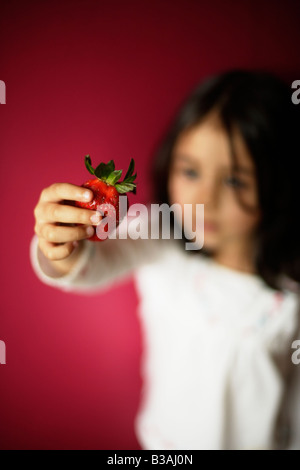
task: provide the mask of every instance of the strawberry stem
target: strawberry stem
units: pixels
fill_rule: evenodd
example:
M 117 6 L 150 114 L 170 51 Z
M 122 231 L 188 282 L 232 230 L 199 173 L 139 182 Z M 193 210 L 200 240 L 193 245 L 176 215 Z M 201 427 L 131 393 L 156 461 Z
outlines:
M 131 191 L 136 195 L 136 185 L 134 181 L 138 174 L 133 174 L 135 164 L 134 159 L 131 159 L 127 172 L 122 182 L 118 182 L 122 174 L 122 170 L 115 170 L 115 165 L 112 159 L 107 164 L 101 163 L 94 169 L 92 166 L 90 155 L 85 155 L 85 165 L 87 169 L 91 174 L 95 176 L 100 180 L 105 182 L 115 187 L 119 193 L 123 194 L 127 192 Z

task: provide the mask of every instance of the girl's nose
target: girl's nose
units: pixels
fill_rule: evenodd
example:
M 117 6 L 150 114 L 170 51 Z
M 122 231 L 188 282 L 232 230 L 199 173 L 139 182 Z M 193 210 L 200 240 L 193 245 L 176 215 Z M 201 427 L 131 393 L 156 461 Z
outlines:
M 218 203 L 218 190 L 217 185 L 215 181 L 211 179 L 211 180 L 202 181 L 200 185 L 199 186 L 199 190 L 198 197 L 199 203 L 201 203 L 208 207 L 216 207 Z

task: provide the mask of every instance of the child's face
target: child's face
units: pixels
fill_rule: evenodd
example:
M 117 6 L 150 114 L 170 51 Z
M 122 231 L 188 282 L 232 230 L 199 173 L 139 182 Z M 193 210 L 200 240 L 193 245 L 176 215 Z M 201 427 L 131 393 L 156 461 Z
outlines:
M 181 134 L 177 141 L 173 152 L 168 187 L 170 203 L 179 203 L 184 211 L 183 204 L 204 204 L 204 248 L 210 249 L 215 253 L 226 251 L 231 252 L 238 246 L 247 251 L 252 247 L 252 233 L 260 218 L 260 211 L 258 205 L 258 199 L 254 164 L 240 135 L 236 130 L 234 137 L 234 147 L 236 152 L 238 165 L 244 169 L 233 178 L 230 169 L 232 162 L 230 155 L 229 139 L 215 114 L 211 114 L 207 119 L 197 126 Z M 246 212 L 238 201 L 234 185 L 238 185 L 240 198 L 248 205 L 254 208 L 253 213 Z M 193 209 L 193 230 L 197 229 L 195 212 Z

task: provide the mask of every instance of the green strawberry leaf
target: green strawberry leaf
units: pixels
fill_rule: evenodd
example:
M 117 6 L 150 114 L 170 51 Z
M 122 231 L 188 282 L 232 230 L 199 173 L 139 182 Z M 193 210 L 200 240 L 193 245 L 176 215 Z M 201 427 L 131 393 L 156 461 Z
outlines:
M 95 175 L 100 179 L 106 180 L 106 178 L 108 175 L 109 174 L 106 170 L 106 165 L 105 163 L 101 163 L 96 167 L 95 171 Z
M 113 160 L 111 160 L 106 164 L 108 165 L 106 165 L 109 172 L 113 172 L 115 169 L 115 164 Z
M 133 157 L 130 162 L 130 164 L 124 179 L 125 180 L 133 174 L 135 163 Z
M 95 171 L 91 164 L 91 160 L 90 155 L 86 155 L 85 158 L 85 165 L 87 169 L 90 173 L 94 175 L 95 173 Z
M 133 183 L 137 176 L 137 174 L 133 175 L 124 179 L 123 182 L 126 183 Z
M 95 170 L 95 174 L 98 178 L 103 180 L 106 181 L 106 180 L 110 174 L 114 171 L 115 167 L 113 160 L 110 160 L 107 164 L 103 163 L 100 163 Z
M 122 170 L 115 171 L 111 172 L 109 176 L 107 177 L 106 182 L 107 183 L 113 185 L 115 185 L 120 178 L 122 174 Z
M 126 183 L 120 182 L 122 183 L 117 183 L 115 186 L 118 192 L 122 194 L 127 192 L 132 191 L 136 188 L 136 185 L 131 183 Z

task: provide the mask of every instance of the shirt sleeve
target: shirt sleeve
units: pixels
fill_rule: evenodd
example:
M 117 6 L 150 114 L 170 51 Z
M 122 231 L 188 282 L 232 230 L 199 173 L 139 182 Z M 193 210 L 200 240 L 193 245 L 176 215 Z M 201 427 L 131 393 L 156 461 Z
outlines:
M 162 247 L 166 242 L 166 240 L 146 238 L 140 238 L 134 239 L 128 235 L 128 227 L 137 219 L 134 217 L 126 217 L 127 223 L 122 222 L 118 228 L 116 238 L 108 238 L 107 240 L 99 242 L 92 242 L 88 240 L 84 240 L 83 245 L 83 249 L 72 269 L 68 274 L 64 275 L 59 274 L 51 266 L 48 260 L 43 254 L 38 246 L 38 238 L 35 234 L 31 240 L 30 251 L 30 258 L 33 269 L 38 278 L 44 283 L 50 286 L 58 288 L 64 291 L 68 291 L 82 293 L 92 293 L 100 289 L 109 288 L 113 282 L 117 282 L 131 276 L 136 268 L 146 263 L 153 262 L 161 253 Z M 145 218 L 141 218 L 141 223 L 145 223 Z M 149 230 L 149 221 L 147 221 Z

